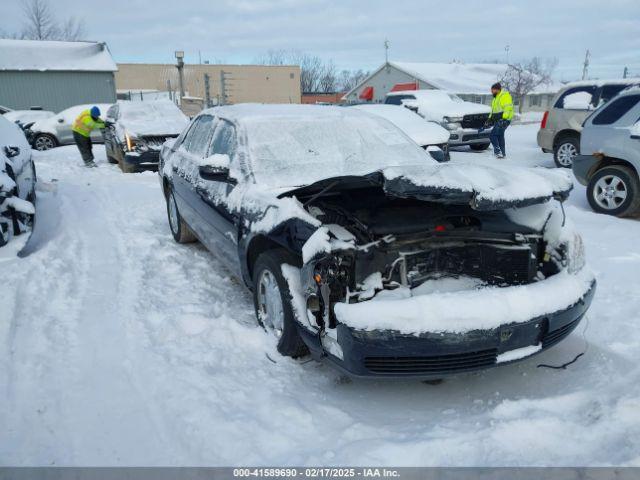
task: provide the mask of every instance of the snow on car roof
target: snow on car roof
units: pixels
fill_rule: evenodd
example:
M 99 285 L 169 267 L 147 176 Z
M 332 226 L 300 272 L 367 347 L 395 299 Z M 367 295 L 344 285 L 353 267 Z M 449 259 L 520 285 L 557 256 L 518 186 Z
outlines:
M 428 122 L 417 114 L 402 106 L 382 104 L 365 104 L 352 107 L 365 112 L 382 117 L 391 122 L 403 131 L 419 145 L 423 146 L 428 145 L 436 145 L 446 143 L 449 139 L 450 134 L 447 130 L 433 122 Z
M 490 86 L 504 76 L 508 66 L 507 64 L 487 63 L 426 63 L 404 62 L 388 62 L 393 66 L 439 89 L 448 90 L 452 92 L 466 94 L 489 94 Z M 561 86 L 557 84 L 541 85 L 535 89 L 532 93 L 555 93 Z
M 117 67 L 105 43 L 93 42 L 79 42 L 45 41 L 0 39 L 0 70 L 70 71 L 118 71 Z
M 618 78 L 614 79 L 605 79 L 587 80 L 583 80 L 572 82 L 566 84 L 561 88 L 565 89 L 578 86 L 594 86 L 599 87 L 610 84 L 615 85 L 629 85 L 640 84 L 640 78 L 636 77 L 637 78 L 632 78 L 622 79 Z

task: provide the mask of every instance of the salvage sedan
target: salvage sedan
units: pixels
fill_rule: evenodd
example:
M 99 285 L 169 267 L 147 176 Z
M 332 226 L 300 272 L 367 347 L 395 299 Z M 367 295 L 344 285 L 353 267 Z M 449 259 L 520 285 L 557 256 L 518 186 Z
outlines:
M 106 126 L 103 134 L 107 158 L 110 163 L 118 164 L 124 173 L 131 173 L 144 170 L 156 170 L 158 163 L 159 153 L 163 143 L 168 139 L 177 137 L 180 133 L 189 123 L 188 119 L 178 108 L 174 103 L 168 100 L 158 100 L 154 101 L 119 101 L 108 109 L 105 120 Z
M 310 352 L 315 359 L 324 359 L 353 376 L 434 378 L 513 362 L 553 346 L 575 329 L 588 308 L 595 290 L 595 279 L 585 264 L 581 237 L 571 229 L 561 207 L 573 185 L 566 172 L 505 166 L 483 161 L 438 163 L 390 122 L 356 109 L 309 106 L 236 105 L 203 111 L 177 140 L 162 147 L 159 171 L 172 234 L 178 243 L 199 240 L 233 270 L 253 292 L 257 321 L 276 338 L 280 354 L 296 357 Z

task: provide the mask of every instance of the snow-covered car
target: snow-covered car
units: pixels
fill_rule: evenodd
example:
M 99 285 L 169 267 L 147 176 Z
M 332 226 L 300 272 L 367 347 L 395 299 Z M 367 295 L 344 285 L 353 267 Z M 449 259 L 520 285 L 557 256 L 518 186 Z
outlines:
M 4 118 L 12 122 L 16 123 L 22 128 L 28 128 L 35 122 L 39 120 L 43 120 L 51 117 L 55 115 L 55 112 L 45 110 L 29 109 L 31 110 L 15 110 L 4 114 Z
M 586 187 L 587 200 L 594 211 L 622 217 L 639 215 L 640 211 L 640 180 L 638 172 L 640 171 L 640 87 L 630 87 L 591 114 L 584 123 L 581 134 L 580 149 L 582 153 L 573 157 L 572 168 L 578 181 Z
M 30 230 L 33 224 L 35 213 L 35 184 L 36 180 L 35 169 L 31 155 L 31 148 L 19 126 L 0 116 L 0 247 L 4 246 L 15 236 Z
M 157 168 L 159 153 L 163 143 L 168 139 L 177 137 L 189 123 L 189 119 L 182 113 L 174 103 L 168 100 L 138 101 L 119 101 L 108 109 L 105 120 L 107 126 L 104 131 L 104 138 L 107 157 L 110 163 L 117 163 L 125 173 Z
M 552 101 L 552 107 L 544 113 L 537 136 L 537 143 L 544 153 L 553 153 L 556 166 L 560 168 L 571 168 L 573 157 L 580 153 L 580 138 L 583 124 L 587 117 L 597 108 L 603 105 L 627 87 L 640 83 L 638 79 L 628 79 L 598 80 L 588 80 L 569 83 L 558 92 Z
M 73 123 L 80 113 L 85 110 L 97 106 L 101 111 L 103 118 L 105 113 L 112 104 L 86 104 L 68 108 L 53 116 L 42 120 L 38 120 L 25 130 L 29 141 L 34 149 L 42 151 L 57 147 L 63 145 L 70 145 L 74 144 L 72 128 Z M 91 134 L 91 140 L 95 143 L 103 143 L 103 136 L 100 130 L 96 129 Z
M 449 161 L 448 143 L 450 135 L 448 131 L 438 124 L 434 122 L 427 122 L 414 112 L 401 106 L 381 104 L 363 104 L 352 107 L 383 118 L 391 122 L 405 133 L 416 143 L 424 149 L 428 151 L 431 156 L 438 161 Z
M 391 123 L 353 108 L 295 105 L 246 105 L 217 107 L 200 113 L 175 142 L 166 142 L 161 153 L 159 175 L 167 205 L 168 223 L 177 243 L 199 240 L 252 289 L 258 322 L 275 336 L 280 354 L 296 357 L 308 352 L 355 376 L 440 378 L 447 375 L 509 363 L 545 350 L 569 335 L 585 314 L 595 290 L 595 278 L 585 264 L 582 240 L 566 222 L 560 203 L 566 199 L 573 185 L 567 171 L 497 165 L 487 159 L 439 163 L 429 158 L 419 146 Z
M 420 90 L 398 91 L 388 93 L 385 100 L 385 104 L 403 105 L 415 111 L 427 120 L 439 123 L 450 132 L 449 145 L 454 146 L 469 145 L 471 149 L 479 151 L 487 149 L 490 144 L 489 136 L 492 128 L 484 128 L 490 113 L 490 108 L 485 105 L 465 101 L 453 93 L 442 90 L 432 89 L 430 90 Z

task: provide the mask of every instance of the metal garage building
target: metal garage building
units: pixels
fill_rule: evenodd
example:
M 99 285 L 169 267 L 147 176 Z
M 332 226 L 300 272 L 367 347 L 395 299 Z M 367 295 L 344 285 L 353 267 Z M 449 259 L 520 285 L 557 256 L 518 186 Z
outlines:
M 57 112 L 74 105 L 93 103 L 113 103 L 116 99 L 114 73 L 117 67 L 105 43 L 19 40 L 1 39 L 0 44 L 0 105 L 15 109 L 28 109 L 35 106 Z

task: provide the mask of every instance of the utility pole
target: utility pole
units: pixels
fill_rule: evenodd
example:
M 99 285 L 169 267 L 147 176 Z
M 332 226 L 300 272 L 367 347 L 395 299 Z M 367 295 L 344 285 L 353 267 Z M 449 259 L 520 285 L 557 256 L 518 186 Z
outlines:
M 628 75 L 628 68 L 629 67 L 625 66 L 623 72 L 623 78 L 626 79 Z
M 180 104 L 182 102 L 182 98 L 185 96 L 184 83 L 184 76 L 183 72 L 184 68 L 184 51 L 176 51 L 175 56 L 177 60 L 177 66 L 179 77 Z
M 389 40 L 385 38 L 384 44 L 385 52 L 385 63 L 388 63 L 389 58 L 388 54 L 389 52 L 390 44 Z
M 582 80 L 583 80 L 587 79 L 588 75 L 588 71 L 590 55 L 590 51 L 587 49 L 585 54 L 585 58 L 583 66 Z

